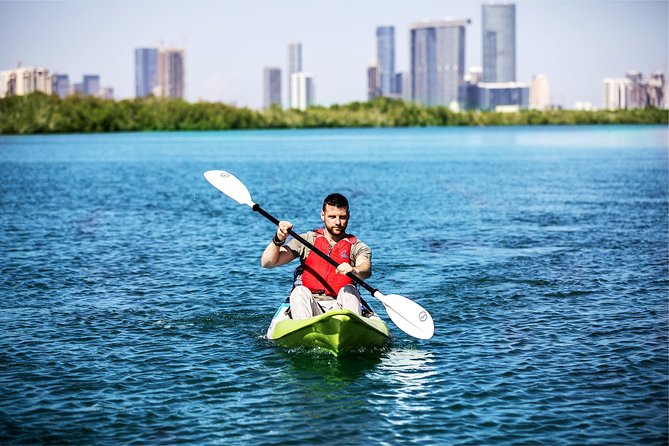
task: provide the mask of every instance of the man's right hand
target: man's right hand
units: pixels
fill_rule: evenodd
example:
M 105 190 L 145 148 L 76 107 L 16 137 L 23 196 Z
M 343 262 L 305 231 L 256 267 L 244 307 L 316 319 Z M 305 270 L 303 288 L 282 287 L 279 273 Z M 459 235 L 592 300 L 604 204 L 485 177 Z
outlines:
M 287 221 L 280 221 L 278 225 L 278 226 L 275 238 L 281 242 L 285 242 L 289 234 L 289 230 L 293 228 L 293 224 Z

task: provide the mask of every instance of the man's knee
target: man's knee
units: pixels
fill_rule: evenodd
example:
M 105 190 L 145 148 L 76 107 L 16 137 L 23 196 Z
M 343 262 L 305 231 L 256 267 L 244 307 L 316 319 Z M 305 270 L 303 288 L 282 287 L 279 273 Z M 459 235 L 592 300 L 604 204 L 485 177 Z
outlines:
M 346 295 L 352 295 L 359 299 L 360 297 L 360 293 L 358 289 L 358 288 L 351 284 L 348 284 L 341 288 L 338 294 L 339 296 Z
M 292 291 L 290 295 L 291 300 L 294 299 L 299 299 L 305 301 L 312 299 L 312 294 L 310 290 L 305 286 L 299 285 L 301 286 L 296 286 Z

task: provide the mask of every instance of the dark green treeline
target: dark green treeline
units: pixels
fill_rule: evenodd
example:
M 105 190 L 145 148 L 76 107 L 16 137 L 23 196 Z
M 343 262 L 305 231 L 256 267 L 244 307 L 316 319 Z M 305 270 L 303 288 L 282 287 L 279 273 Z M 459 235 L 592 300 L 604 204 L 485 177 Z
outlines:
M 453 112 L 444 107 L 427 107 L 398 100 L 379 98 L 371 102 L 358 102 L 328 107 L 312 107 L 305 111 L 274 108 L 262 111 L 209 102 L 189 103 L 182 100 L 168 100 L 151 98 L 115 101 L 89 97 L 74 96 L 63 99 L 38 93 L 25 96 L 17 96 L 0 99 L 0 134 L 70 133 L 89 132 L 209 130 L 359 127 L 461 126 L 531 125 L 616 124 L 668 124 L 669 111 L 661 109 L 644 109 L 609 111 L 569 111 L 565 110 L 543 111 L 523 111 L 515 113 L 502 113 L 473 111 Z

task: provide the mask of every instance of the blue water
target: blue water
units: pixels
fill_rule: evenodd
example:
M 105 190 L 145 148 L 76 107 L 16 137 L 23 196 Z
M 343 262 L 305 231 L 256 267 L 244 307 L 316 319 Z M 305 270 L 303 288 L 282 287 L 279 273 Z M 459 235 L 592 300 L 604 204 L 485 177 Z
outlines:
M 553 444 L 668 444 L 668 301 L 669 283 L 668 132 L 666 127 L 601 127 L 313 130 L 0 137 L 0 443 L 101 444 Z M 290 288 L 291 267 L 262 271 L 258 258 L 274 232 L 270 223 L 212 188 L 201 175 L 208 169 L 228 169 L 245 182 L 255 200 L 276 217 L 293 221 L 298 231 L 317 227 L 322 196 L 335 190 L 350 196 L 351 231 L 374 249 L 374 275 L 368 282 L 385 293 L 405 294 L 432 312 L 436 336 L 427 342 L 411 338 L 390 324 L 393 341 L 387 350 L 338 359 L 319 353 L 281 350 L 263 337 L 271 316 Z M 368 301 L 385 317 L 382 306 L 369 295 Z

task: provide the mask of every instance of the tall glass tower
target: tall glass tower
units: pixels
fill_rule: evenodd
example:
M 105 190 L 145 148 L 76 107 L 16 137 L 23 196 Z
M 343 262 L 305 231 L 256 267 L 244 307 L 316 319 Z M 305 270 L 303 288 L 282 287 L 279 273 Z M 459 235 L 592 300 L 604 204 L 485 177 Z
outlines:
M 280 68 L 274 67 L 265 67 L 263 73 L 263 87 L 264 97 L 263 104 L 264 108 L 269 108 L 275 105 L 282 106 L 281 91 L 281 72 Z
M 288 99 L 290 108 L 296 108 L 296 104 L 293 103 L 293 99 L 292 88 L 293 85 L 292 80 L 292 75 L 296 73 L 302 72 L 302 44 L 298 42 L 294 42 L 289 44 L 288 66 Z
M 377 58 L 379 71 L 378 73 L 380 81 L 380 96 L 389 96 L 397 93 L 395 82 L 395 31 L 393 26 L 380 26 L 376 28 L 376 36 Z
M 516 49 L 515 4 L 483 4 L 482 9 L 482 37 L 483 71 L 482 78 L 483 82 L 516 82 Z
M 185 92 L 185 50 L 177 48 L 172 48 L 168 49 L 162 49 L 159 53 L 158 76 L 160 95 L 162 97 L 183 99 Z
M 100 75 L 83 75 L 83 83 L 84 95 L 91 96 L 98 96 L 100 92 Z
M 465 27 L 472 22 L 468 19 L 461 20 L 448 20 L 417 23 L 410 26 L 411 97 L 413 101 L 430 106 L 440 105 L 448 106 L 455 102 L 459 104 L 463 101 L 464 87 L 465 49 Z
M 158 84 L 158 70 L 159 66 L 158 57 L 158 49 L 154 48 L 137 48 L 135 51 L 135 97 L 145 97 L 153 93 Z

